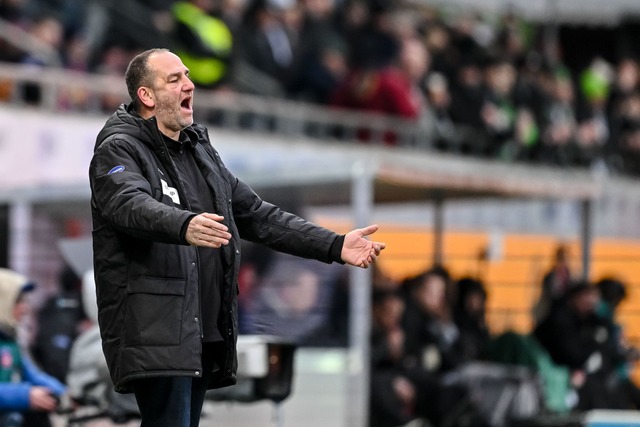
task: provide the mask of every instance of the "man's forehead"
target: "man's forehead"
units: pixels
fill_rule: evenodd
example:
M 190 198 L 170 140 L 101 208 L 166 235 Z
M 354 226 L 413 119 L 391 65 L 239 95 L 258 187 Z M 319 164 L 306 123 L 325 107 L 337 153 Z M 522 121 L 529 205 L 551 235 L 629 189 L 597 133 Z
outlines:
M 148 60 L 150 65 L 159 77 L 167 76 L 167 75 L 184 72 L 187 69 L 178 56 L 170 52 L 159 52 L 150 56 Z

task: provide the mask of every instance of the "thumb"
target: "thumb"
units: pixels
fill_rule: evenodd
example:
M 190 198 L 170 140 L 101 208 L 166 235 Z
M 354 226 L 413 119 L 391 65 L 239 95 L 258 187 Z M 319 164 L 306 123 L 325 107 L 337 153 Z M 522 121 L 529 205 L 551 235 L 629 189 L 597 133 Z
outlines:
M 373 224 L 366 227 L 362 228 L 359 230 L 363 237 L 366 236 L 370 235 L 376 232 L 378 229 L 379 228 L 377 224 Z

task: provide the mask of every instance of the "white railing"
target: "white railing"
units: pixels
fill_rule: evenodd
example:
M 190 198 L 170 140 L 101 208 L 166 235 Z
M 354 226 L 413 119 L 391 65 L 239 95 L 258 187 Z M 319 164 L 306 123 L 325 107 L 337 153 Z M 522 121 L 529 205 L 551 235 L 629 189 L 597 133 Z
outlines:
M 238 93 L 198 89 L 196 95 L 196 120 L 222 127 L 288 135 L 354 141 L 365 138 L 373 144 L 391 140 L 398 145 L 409 146 L 430 146 L 429 132 L 422 121 L 404 119 L 386 115 L 360 112 L 285 100 Z M 4 101 L 18 105 L 26 103 L 21 93 L 25 85 L 36 86 L 39 94 L 36 106 L 48 111 L 107 112 L 103 110 L 103 100 L 106 96 L 111 100 L 110 107 L 119 102 L 127 102 L 128 98 L 123 76 L 89 74 L 56 68 L 47 68 L 10 64 L 0 64 L 0 83 L 8 88 Z M 78 92 L 83 91 L 82 102 L 70 105 L 61 101 Z

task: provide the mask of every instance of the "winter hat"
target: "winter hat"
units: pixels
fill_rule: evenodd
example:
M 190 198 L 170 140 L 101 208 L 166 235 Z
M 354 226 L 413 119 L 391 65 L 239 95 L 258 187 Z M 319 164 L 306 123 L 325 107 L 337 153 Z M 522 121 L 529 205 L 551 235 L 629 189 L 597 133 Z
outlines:
M 27 279 L 27 277 L 6 268 L 0 268 L 0 332 L 10 336 L 15 336 L 16 320 L 13 315 L 13 310 L 19 296 L 23 292 L 27 292 L 33 290 L 35 285 Z

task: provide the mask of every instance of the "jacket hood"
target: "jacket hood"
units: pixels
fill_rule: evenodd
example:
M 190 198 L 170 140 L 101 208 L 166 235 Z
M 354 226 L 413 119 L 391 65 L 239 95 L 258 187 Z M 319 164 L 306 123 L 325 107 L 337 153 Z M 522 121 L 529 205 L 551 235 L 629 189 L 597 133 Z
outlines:
M 131 104 L 121 104 L 118 109 L 114 112 L 97 135 L 95 149 L 111 136 L 115 134 L 122 134 L 129 135 L 139 140 L 150 141 L 154 141 L 154 129 L 157 125 L 155 123 L 155 117 L 148 119 L 144 119 L 133 112 Z
M 112 114 L 98 134 L 94 150 L 98 148 L 101 144 L 111 136 L 115 134 L 121 134 L 128 135 L 138 140 L 143 141 L 156 149 L 156 144 L 162 143 L 156 138 L 159 133 L 156 121 L 155 116 L 148 119 L 143 118 L 133 111 L 131 104 L 121 104 L 117 110 Z M 195 141 L 202 141 L 206 136 L 206 129 L 200 125 L 194 124 L 184 130 L 191 139 Z
M 13 315 L 14 306 L 21 291 L 30 284 L 29 280 L 24 276 L 8 269 L 0 268 L 0 331 L 6 335 L 10 336 L 14 336 L 17 322 Z

